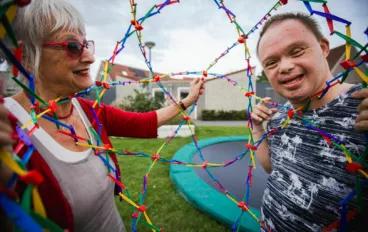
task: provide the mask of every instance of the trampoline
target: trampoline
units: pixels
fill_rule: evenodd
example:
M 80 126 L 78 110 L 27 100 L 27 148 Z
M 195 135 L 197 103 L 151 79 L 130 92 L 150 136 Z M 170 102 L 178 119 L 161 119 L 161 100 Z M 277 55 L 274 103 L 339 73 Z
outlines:
M 221 222 L 230 227 L 233 226 L 241 211 L 236 204 L 223 194 L 219 188 L 214 184 L 212 178 L 201 168 L 193 168 L 174 164 L 170 166 L 170 176 L 176 186 L 177 190 L 184 198 L 202 211 L 208 214 L 213 218 Z M 218 137 L 198 141 L 198 144 L 201 149 L 204 159 L 210 163 L 222 163 L 233 159 L 238 155 L 245 151 L 245 145 L 247 142 L 247 137 L 243 136 L 234 136 L 232 137 Z M 223 167 L 211 168 L 211 172 L 228 191 L 235 197 L 237 201 L 241 201 L 244 195 L 246 188 L 246 180 L 248 172 L 248 164 L 250 157 L 247 153 L 242 160 L 238 161 L 227 167 Z M 268 175 L 264 171 L 256 160 L 256 169 L 253 169 L 253 184 L 250 190 L 249 204 L 250 208 L 255 215 L 260 219 L 260 208 L 262 200 L 263 192 L 265 188 Z M 172 158 L 179 161 L 197 163 L 203 163 L 198 154 L 195 143 L 191 143 L 181 148 Z M 260 225 L 246 212 L 240 221 L 241 231 L 260 231 Z

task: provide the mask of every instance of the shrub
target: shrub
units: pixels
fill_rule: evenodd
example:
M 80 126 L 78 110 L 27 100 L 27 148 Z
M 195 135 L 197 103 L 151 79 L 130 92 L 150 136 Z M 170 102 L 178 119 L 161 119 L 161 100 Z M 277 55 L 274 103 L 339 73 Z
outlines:
M 228 111 L 220 110 L 202 110 L 201 117 L 201 119 L 205 121 L 222 120 L 247 120 L 248 118 L 247 114 L 245 110 L 232 110 Z
M 135 112 L 148 112 L 153 110 L 157 110 L 163 107 L 164 107 L 164 101 L 163 99 L 159 97 L 155 97 L 151 98 L 149 93 L 143 92 L 137 91 L 139 90 L 134 90 L 135 94 L 134 96 L 130 95 L 124 98 L 122 101 L 115 104 L 115 107 L 128 111 Z

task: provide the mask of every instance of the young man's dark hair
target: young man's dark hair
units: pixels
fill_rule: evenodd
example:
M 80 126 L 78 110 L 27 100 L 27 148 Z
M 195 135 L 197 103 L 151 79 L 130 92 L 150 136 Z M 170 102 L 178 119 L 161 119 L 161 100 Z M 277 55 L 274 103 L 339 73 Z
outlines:
M 287 13 L 286 13 L 275 15 L 270 18 L 264 24 L 260 32 L 260 36 L 257 43 L 257 55 L 258 53 L 259 44 L 261 40 L 261 39 L 270 26 L 284 21 L 290 19 L 297 20 L 305 25 L 305 27 L 311 31 L 317 39 L 319 41 L 324 37 L 320 30 L 318 23 L 315 19 L 308 15 L 304 13 L 299 12 L 293 13 L 294 12 L 289 12 Z

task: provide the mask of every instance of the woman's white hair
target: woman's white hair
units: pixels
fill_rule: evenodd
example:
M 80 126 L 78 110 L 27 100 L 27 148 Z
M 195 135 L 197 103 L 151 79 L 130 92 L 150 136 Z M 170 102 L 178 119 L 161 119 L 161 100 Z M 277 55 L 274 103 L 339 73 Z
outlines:
M 42 48 L 42 44 L 44 43 L 46 38 L 56 31 L 61 30 L 75 31 L 85 35 L 85 26 L 84 21 L 80 13 L 69 3 L 64 0 L 34 0 L 28 5 L 18 9 L 17 15 L 13 25 L 15 33 L 17 39 L 23 41 L 23 52 L 22 63 L 36 78 L 38 75 Z

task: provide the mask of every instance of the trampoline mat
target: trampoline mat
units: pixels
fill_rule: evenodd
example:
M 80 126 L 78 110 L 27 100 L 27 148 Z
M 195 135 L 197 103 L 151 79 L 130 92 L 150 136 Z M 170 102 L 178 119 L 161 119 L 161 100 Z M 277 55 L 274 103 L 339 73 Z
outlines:
M 246 181 L 248 173 L 248 163 L 250 159 L 249 151 L 242 159 L 226 167 L 222 167 L 210 168 L 210 170 L 220 183 L 226 189 L 234 196 L 237 201 L 242 201 L 246 188 Z M 232 160 L 241 153 L 245 151 L 245 147 L 246 141 L 237 141 L 233 142 L 218 143 L 208 146 L 201 149 L 204 160 L 210 163 L 223 163 Z M 256 169 L 253 169 L 252 174 L 253 174 L 252 187 L 250 188 L 249 205 L 254 208 L 260 209 L 264 190 L 266 186 L 268 175 L 256 160 Z M 214 183 L 212 179 L 204 169 L 200 168 L 194 168 L 196 172 L 205 182 L 218 191 L 222 192 Z M 192 163 L 203 163 L 198 152 L 192 158 Z

